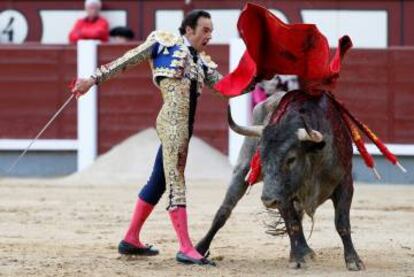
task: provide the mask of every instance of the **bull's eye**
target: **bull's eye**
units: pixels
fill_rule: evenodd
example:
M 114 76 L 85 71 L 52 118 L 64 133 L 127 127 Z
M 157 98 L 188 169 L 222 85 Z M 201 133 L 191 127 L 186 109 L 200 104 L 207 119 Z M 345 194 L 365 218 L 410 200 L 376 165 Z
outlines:
M 291 157 L 289 158 L 288 158 L 286 163 L 287 163 L 288 166 L 290 166 L 295 162 L 296 158 L 295 157 Z

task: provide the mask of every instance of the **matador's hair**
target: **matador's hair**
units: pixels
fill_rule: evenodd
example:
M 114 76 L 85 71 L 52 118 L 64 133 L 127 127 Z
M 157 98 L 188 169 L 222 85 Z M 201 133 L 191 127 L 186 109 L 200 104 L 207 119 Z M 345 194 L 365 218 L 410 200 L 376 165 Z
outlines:
M 183 35 L 186 33 L 186 27 L 188 26 L 194 29 L 196 28 L 198 20 L 200 17 L 211 18 L 211 14 L 206 11 L 197 9 L 195 10 L 193 10 L 188 13 L 183 20 L 179 29 L 180 34 Z

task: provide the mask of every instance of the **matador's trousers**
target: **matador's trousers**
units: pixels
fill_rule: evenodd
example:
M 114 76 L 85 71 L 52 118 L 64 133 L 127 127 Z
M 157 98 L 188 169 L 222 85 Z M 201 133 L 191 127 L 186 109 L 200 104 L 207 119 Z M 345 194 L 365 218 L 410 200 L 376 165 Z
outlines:
M 186 79 L 176 79 L 166 78 L 160 81 L 160 87 L 163 100 L 163 105 L 158 115 L 156 123 L 156 129 L 162 145 L 158 151 L 151 177 L 139 194 L 140 198 L 149 203 L 154 205 L 158 202 L 165 190 L 168 192 L 167 209 L 186 205 L 184 169 L 185 171 L 189 141 L 192 134 L 195 113 L 197 102 L 197 82 Z

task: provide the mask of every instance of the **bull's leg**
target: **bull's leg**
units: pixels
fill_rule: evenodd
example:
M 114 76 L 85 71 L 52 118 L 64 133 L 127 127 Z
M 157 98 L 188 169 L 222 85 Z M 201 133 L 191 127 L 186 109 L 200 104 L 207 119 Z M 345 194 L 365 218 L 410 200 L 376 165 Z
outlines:
M 301 219 L 303 217 L 296 211 L 292 202 L 282 205 L 279 209 L 282 217 L 283 217 L 290 240 L 291 247 L 290 258 L 289 263 L 290 267 L 294 269 L 305 268 L 308 261 L 315 259 L 315 254 L 313 250 L 309 247 L 304 236 Z
M 242 167 L 236 167 L 231 182 L 231 184 L 226 193 L 225 198 L 223 202 L 218 210 L 215 215 L 214 219 L 210 228 L 204 238 L 199 241 L 196 247 L 197 251 L 204 256 L 208 251 L 211 243 L 216 234 L 225 224 L 235 206 L 245 193 L 247 188 L 247 184 L 244 180 L 247 173 L 249 169 L 249 163 L 245 163 Z
M 363 263 L 359 257 L 354 247 L 351 237 L 350 214 L 350 210 L 353 194 L 353 182 L 351 174 L 348 174 L 345 178 L 343 183 L 335 190 L 332 198 L 335 209 L 335 223 L 336 229 L 342 240 L 344 247 L 344 255 L 347 268 L 354 271 L 366 269 Z

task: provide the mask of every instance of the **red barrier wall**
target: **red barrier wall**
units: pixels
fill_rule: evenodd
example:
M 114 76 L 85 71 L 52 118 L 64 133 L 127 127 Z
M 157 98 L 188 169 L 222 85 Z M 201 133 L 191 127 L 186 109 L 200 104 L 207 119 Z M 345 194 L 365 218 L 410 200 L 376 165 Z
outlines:
M 7 46 L 2 45 L 0 49 L 0 138 L 17 138 L 26 139 L 34 137 L 36 134 L 64 102 L 70 94 L 68 90 L 67 85 L 72 78 L 76 76 L 76 48 L 71 46 L 18 45 Z M 43 138 L 76 138 L 76 104 L 71 104 L 49 129 L 44 133 Z
M 353 49 L 347 54 L 336 92 L 337 97 L 345 102 L 348 108 L 375 131 L 385 141 L 391 143 L 414 143 L 414 66 L 414 48 L 393 48 L 385 50 L 367 50 Z M 25 139 L 32 138 L 64 101 L 68 94 L 67 84 L 76 74 L 76 49 L 71 46 L 50 46 L 30 44 L 22 45 L 0 46 L 0 138 L 18 138 Z M 99 88 L 99 152 L 103 153 L 122 140 L 135 133 L 149 127 L 153 127 L 158 112 L 161 105 L 161 98 L 159 92 L 152 83 L 149 65 L 145 63 L 121 74 L 118 78 L 108 81 Z M 226 101 L 214 95 L 209 90 L 205 89 L 199 101 L 195 130 L 195 134 L 223 152 L 227 153 L 227 144 Z M 72 103 L 43 136 L 43 138 L 72 139 L 76 138 L 76 105 Z M 122 45 L 100 45 L 99 50 L 99 63 L 109 62 L 136 44 Z M 209 51 L 223 73 L 227 72 L 229 50 L 227 46 L 211 46 Z
M 342 99 L 350 110 L 367 124 L 386 142 L 395 143 L 414 143 L 414 109 L 412 108 L 414 104 L 414 48 L 393 48 L 386 50 L 364 50 L 354 49 L 350 51 L 346 58 L 336 93 L 340 99 Z

